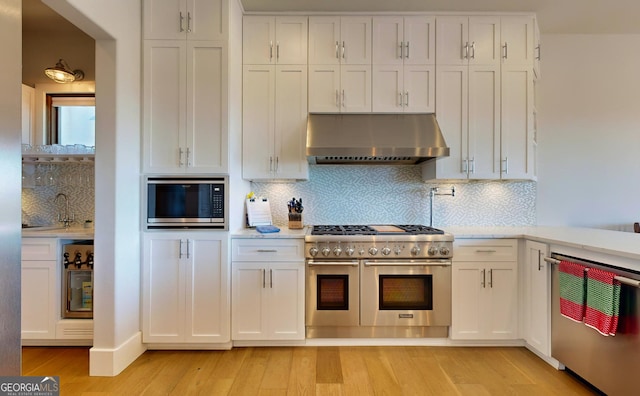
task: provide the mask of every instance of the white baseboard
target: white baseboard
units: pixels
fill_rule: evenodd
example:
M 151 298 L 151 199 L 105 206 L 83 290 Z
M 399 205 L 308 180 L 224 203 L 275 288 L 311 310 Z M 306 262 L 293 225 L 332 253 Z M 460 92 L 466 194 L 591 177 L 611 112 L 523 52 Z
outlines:
M 146 350 L 146 346 L 142 342 L 142 333 L 138 332 L 116 348 L 98 348 L 94 347 L 90 349 L 90 376 L 116 376 L 140 356 Z

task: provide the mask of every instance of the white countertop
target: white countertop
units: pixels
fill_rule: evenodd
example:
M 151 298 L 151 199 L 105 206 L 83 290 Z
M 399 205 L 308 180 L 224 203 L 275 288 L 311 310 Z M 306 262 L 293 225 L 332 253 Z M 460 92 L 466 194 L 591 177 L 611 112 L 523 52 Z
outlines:
M 240 239 L 244 238 L 247 239 L 256 238 L 275 239 L 300 238 L 304 238 L 307 233 L 310 229 L 310 227 L 306 226 L 302 229 L 290 229 L 285 226 L 277 226 L 281 231 L 274 233 L 260 233 L 255 230 L 255 228 L 247 228 L 241 229 L 231 232 L 231 238 Z
M 67 228 L 56 226 L 46 226 L 44 227 L 38 227 L 22 229 L 22 237 L 37 238 L 51 238 L 74 239 L 94 239 L 94 228 L 73 227 Z

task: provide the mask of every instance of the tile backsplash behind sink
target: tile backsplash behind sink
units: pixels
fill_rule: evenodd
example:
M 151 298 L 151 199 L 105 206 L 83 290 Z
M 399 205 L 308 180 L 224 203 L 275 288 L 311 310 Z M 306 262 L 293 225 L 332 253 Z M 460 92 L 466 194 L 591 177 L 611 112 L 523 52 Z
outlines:
M 456 190 L 455 196 L 435 196 L 434 205 L 433 227 L 458 226 L 527 226 L 536 224 L 536 183 L 528 181 L 491 181 L 460 183 L 424 183 L 421 178 L 420 166 L 311 165 L 308 181 L 287 183 L 251 183 L 252 190 L 259 196 L 267 197 L 270 201 L 274 224 L 283 226 L 287 224 L 287 203 L 292 197 L 302 198 L 304 207 L 303 220 L 305 224 L 387 224 L 429 224 L 429 196 L 431 187 L 440 187 L 444 193 L 453 185 Z
M 63 203 L 59 202 L 57 208 L 54 202 L 57 193 L 64 193 L 69 198 L 69 209 L 75 216 L 75 221 L 71 226 L 80 226 L 87 220 L 94 220 L 95 196 L 94 173 L 94 163 L 84 164 L 64 164 L 52 162 L 47 163 L 23 164 L 22 213 L 22 223 L 32 225 L 57 225 L 57 214 L 59 210 L 63 210 Z

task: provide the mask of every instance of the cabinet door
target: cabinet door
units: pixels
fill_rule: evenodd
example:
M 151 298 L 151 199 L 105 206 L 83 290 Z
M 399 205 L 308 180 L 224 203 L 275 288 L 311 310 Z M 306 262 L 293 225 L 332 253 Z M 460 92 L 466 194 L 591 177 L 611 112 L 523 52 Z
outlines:
M 397 17 L 386 16 L 382 17 L 374 17 L 372 22 L 373 40 L 373 65 L 402 65 L 404 50 L 403 46 L 404 40 L 404 23 L 402 17 Z
M 341 92 L 342 112 L 348 113 L 351 112 L 371 112 L 371 66 L 367 65 L 342 65 L 341 69 L 340 84 L 342 89 Z
M 340 17 L 320 16 L 315 17 L 309 17 L 308 58 L 309 65 L 338 65 L 340 62 L 340 50 L 341 46 L 340 27 Z
M 473 179 L 500 179 L 500 70 L 499 66 L 469 66 L 469 115 L 468 119 L 469 131 L 469 177 Z
M 184 342 L 185 328 L 185 275 L 184 266 L 180 264 L 182 256 L 186 251 L 180 238 L 173 234 L 159 235 L 144 236 L 143 261 L 143 315 L 142 326 L 144 342 Z
M 534 17 L 514 17 L 501 17 L 501 28 L 502 64 L 512 66 L 516 65 L 525 66 L 531 66 L 533 63 L 535 49 L 534 48 Z
M 255 262 L 232 262 L 232 340 L 263 340 L 268 339 L 267 318 L 268 313 L 265 306 L 265 296 L 267 285 L 267 271 L 265 263 Z
M 308 41 L 307 36 L 307 17 L 292 17 L 276 17 L 275 24 L 275 33 L 276 41 L 275 54 L 277 63 L 285 65 L 302 64 L 307 65 L 307 45 Z
M 469 35 L 468 40 L 469 46 L 469 65 L 499 65 L 501 53 L 500 48 L 500 17 L 469 17 Z
M 306 156 L 307 103 L 307 65 L 293 65 L 291 66 L 276 66 L 275 119 L 275 158 L 274 173 L 276 178 L 291 179 L 308 179 L 308 164 Z
M 516 262 L 504 262 L 502 263 L 493 263 L 486 270 L 485 305 L 483 311 L 483 315 L 486 320 L 483 339 L 516 339 L 518 335 L 518 291 L 517 286 L 518 282 Z
M 435 18 L 427 16 L 413 16 L 404 18 L 404 40 L 405 44 L 404 61 L 404 65 L 435 65 L 435 53 L 436 49 L 435 40 Z
M 290 263 L 282 264 L 274 262 L 269 270 L 269 286 L 268 315 L 270 334 L 270 339 L 294 340 L 301 340 L 305 338 L 304 295 L 304 286 L 305 282 L 304 273 L 304 263 Z
M 431 65 L 405 65 L 403 71 L 403 83 L 405 95 L 404 104 L 404 111 L 414 113 L 431 113 L 435 112 L 435 66 Z
M 54 339 L 56 335 L 55 323 L 59 315 L 58 307 L 61 303 L 58 290 L 59 278 L 57 274 L 57 263 L 54 259 L 45 261 L 22 261 L 21 280 L 21 335 L 23 339 Z
M 243 16 L 243 64 L 275 64 L 275 18 L 270 16 Z
M 551 355 L 550 346 L 550 319 L 551 315 L 550 284 L 550 271 L 547 264 L 542 258 L 549 254 L 549 249 L 547 245 L 542 243 L 531 241 L 526 241 L 525 282 L 524 321 L 526 333 L 524 335 L 528 344 L 539 352 L 547 356 Z
M 436 18 L 436 57 L 438 65 L 464 65 L 468 64 L 468 52 L 466 46 L 468 42 L 468 17 L 441 16 Z
M 187 37 L 191 40 L 222 40 L 226 39 L 228 30 L 227 23 L 228 17 L 227 4 L 228 0 L 187 0 Z
M 22 144 L 30 144 L 34 142 L 35 116 L 36 113 L 35 108 L 35 89 L 22 83 L 22 95 L 21 110 L 22 119 L 21 117 L 22 125 Z
M 187 16 L 186 5 L 186 0 L 145 0 L 143 4 L 143 11 L 144 39 L 153 39 L 182 40 L 186 39 L 186 20 Z
M 340 71 L 341 69 L 339 65 L 309 65 L 309 113 L 333 113 L 340 112 L 341 107 L 340 102 Z
M 450 149 L 450 156 L 437 159 L 435 164 L 437 168 L 437 177 L 441 178 L 462 179 L 467 179 L 468 158 L 468 66 L 438 66 L 436 73 L 436 85 L 441 88 L 436 90 L 436 112 L 439 124 L 446 142 Z
M 372 107 L 374 112 L 382 112 L 399 113 L 404 111 L 403 104 L 404 93 L 403 90 L 403 65 L 398 65 L 389 64 L 385 65 L 373 65 L 372 100 Z
M 452 314 L 451 339 L 481 339 L 484 320 L 483 315 L 485 314 L 483 296 L 485 290 L 486 280 L 486 273 L 485 268 L 474 262 L 454 262 L 452 274 Z
M 187 254 L 187 269 L 185 278 L 187 282 L 186 287 L 186 327 L 185 342 L 228 342 L 230 338 L 230 299 L 228 293 L 229 276 L 227 271 L 226 254 L 228 244 L 226 238 L 207 238 L 202 237 L 195 239 L 188 239 Z
M 227 47 L 220 42 L 202 41 L 189 41 L 187 47 L 187 88 L 186 147 L 185 160 L 188 173 L 228 173 L 228 155 L 227 82 Z
M 369 17 L 352 16 L 354 17 L 341 17 L 341 29 L 340 27 L 342 46 L 342 52 L 340 56 L 342 64 L 353 65 L 372 65 L 371 29 L 372 19 Z
M 273 141 L 274 143 L 275 113 L 275 66 L 245 65 L 243 69 L 243 178 L 250 179 L 270 178 L 273 170 L 275 160 Z
M 501 101 L 502 105 L 501 112 L 501 139 L 502 143 L 501 154 L 501 179 L 531 179 L 535 178 L 533 146 L 533 72 L 531 67 L 523 68 L 503 66 L 501 76 Z
M 186 148 L 183 140 L 186 133 L 186 41 L 144 40 L 143 109 L 144 124 L 143 131 L 144 141 L 143 170 L 147 173 L 175 173 L 185 166 L 183 153 Z

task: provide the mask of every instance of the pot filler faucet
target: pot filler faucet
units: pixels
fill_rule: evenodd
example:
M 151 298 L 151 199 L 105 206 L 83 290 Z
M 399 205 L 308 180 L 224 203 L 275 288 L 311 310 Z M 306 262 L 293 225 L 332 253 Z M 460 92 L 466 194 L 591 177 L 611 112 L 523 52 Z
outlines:
M 431 187 L 430 192 L 430 213 L 429 226 L 433 228 L 433 205 L 434 197 L 437 195 L 445 196 L 450 196 L 455 197 L 455 188 L 453 185 L 449 191 L 450 192 L 439 192 L 439 187 Z
M 64 198 L 65 203 L 64 212 L 63 216 L 59 211 L 57 214 L 57 218 L 59 222 L 63 223 L 65 228 L 69 228 L 70 223 L 74 222 L 75 218 L 75 214 L 70 214 L 68 197 L 64 193 L 60 193 L 56 195 L 54 201 L 54 205 L 58 206 L 57 205 L 59 198 Z

